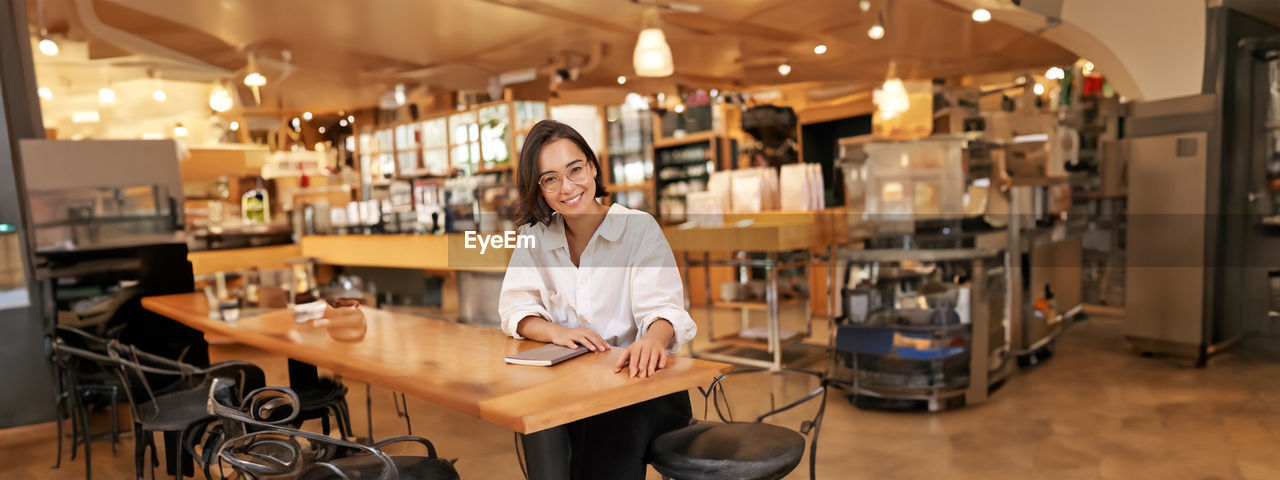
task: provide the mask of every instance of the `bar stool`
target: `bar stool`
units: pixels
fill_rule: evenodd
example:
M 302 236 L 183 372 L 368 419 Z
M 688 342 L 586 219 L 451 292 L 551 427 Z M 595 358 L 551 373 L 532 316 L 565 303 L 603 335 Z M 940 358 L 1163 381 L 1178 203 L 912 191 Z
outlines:
M 650 443 L 649 462 L 665 479 L 694 480 L 779 480 L 796 468 L 804 455 L 806 435 L 810 435 L 809 456 L 810 478 L 816 478 L 816 447 L 826 399 L 826 383 L 818 373 L 796 370 L 767 371 L 753 369 L 733 371 L 716 378 L 707 390 L 699 389 L 707 403 L 714 406 L 721 423 L 705 421 L 707 411 L 704 406 L 704 420 L 659 436 Z M 754 422 L 734 422 L 722 382 L 726 376 L 765 371 L 768 375 L 809 375 L 819 378 L 819 386 L 801 397 L 777 408 L 771 392 L 770 400 L 771 410 L 755 418 Z M 814 417 L 801 423 L 798 431 L 777 425 L 762 423 L 765 419 L 794 408 L 816 398 L 821 402 Z

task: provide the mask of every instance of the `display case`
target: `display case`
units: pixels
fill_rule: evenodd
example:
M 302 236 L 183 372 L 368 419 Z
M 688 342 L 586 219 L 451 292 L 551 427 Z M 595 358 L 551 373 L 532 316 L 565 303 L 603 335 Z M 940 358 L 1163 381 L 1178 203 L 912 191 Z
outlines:
M 634 209 L 653 211 L 654 205 L 654 192 L 651 186 L 654 169 L 651 146 L 653 135 L 653 124 L 651 112 L 643 103 L 627 103 L 625 104 L 606 107 L 607 157 L 604 161 L 607 165 L 607 186 L 612 195 L 612 201 Z
M 677 139 L 667 139 L 653 142 L 653 176 L 654 190 L 657 201 L 655 214 L 662 222 L 677 223 L 686 220 L 687 193 L 706 190 L 710 174 L 720 169 L 732 169 L 736 167 L 737 141 L 723 136 L 710 134 L 699 134 Z
M 1009 318 L 1005 315 L 1006 281 L 1003 252 L 991 249 L 842 250 L 839 257 L 849 264 L 850 281 L 842 292 L 844 314 L 835 321 L 835 349 L 829 377 L 834 385 L 849 392 L 851 403 L 861 408 L 899 410 L 942 410 L 984 401 L 1012 370 L 1009 351 Z

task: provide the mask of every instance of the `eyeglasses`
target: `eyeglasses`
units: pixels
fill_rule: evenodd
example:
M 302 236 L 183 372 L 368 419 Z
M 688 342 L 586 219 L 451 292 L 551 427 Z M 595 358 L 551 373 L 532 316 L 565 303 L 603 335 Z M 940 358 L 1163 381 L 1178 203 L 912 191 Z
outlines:
M 588 180 L 588 170 L 584 161 L 579 160 L 570 164 L 569 169 L 565 172 L 553 172 L 547 173 L 539 178 L 539 184 L 542 190 L 546 193 L 553 193 L 558 192 L 561 188 L 563 183 L 562 179 L 566 178 L 571 182 L 578 184 L 582 184 Z

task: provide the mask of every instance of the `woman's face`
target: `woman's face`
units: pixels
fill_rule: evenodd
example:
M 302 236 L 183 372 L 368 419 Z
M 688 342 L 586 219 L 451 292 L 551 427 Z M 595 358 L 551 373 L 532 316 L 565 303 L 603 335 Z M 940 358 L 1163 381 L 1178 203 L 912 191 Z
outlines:
M 539 157 L 539 186 L 544 199 L 551 208 L 562 215 L 577 215 L 587 213 L 596 213 L 601 205 L 594 201 L 596 191 L 595 180 L 596 170 L 576 144 L 568 139 L 558 139 L 544 146 Z

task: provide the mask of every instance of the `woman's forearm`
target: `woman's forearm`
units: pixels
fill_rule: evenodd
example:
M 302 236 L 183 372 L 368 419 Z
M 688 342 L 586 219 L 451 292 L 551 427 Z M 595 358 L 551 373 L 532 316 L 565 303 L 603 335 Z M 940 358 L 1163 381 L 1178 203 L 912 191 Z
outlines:
M 517 326 L 516 330 L 519 335 L 525 338 L 546 343 L 552 342 L 553 334 L 555 330 L 563 327 L 548 321 L 540 316 L 532 315 L 521 319 Z
M 673 324 L 668 320 L 660 318 L 651 323 L 645 335 L 648 338 L 652 338 L 665 348 L 671 344 L 675 334 Z

